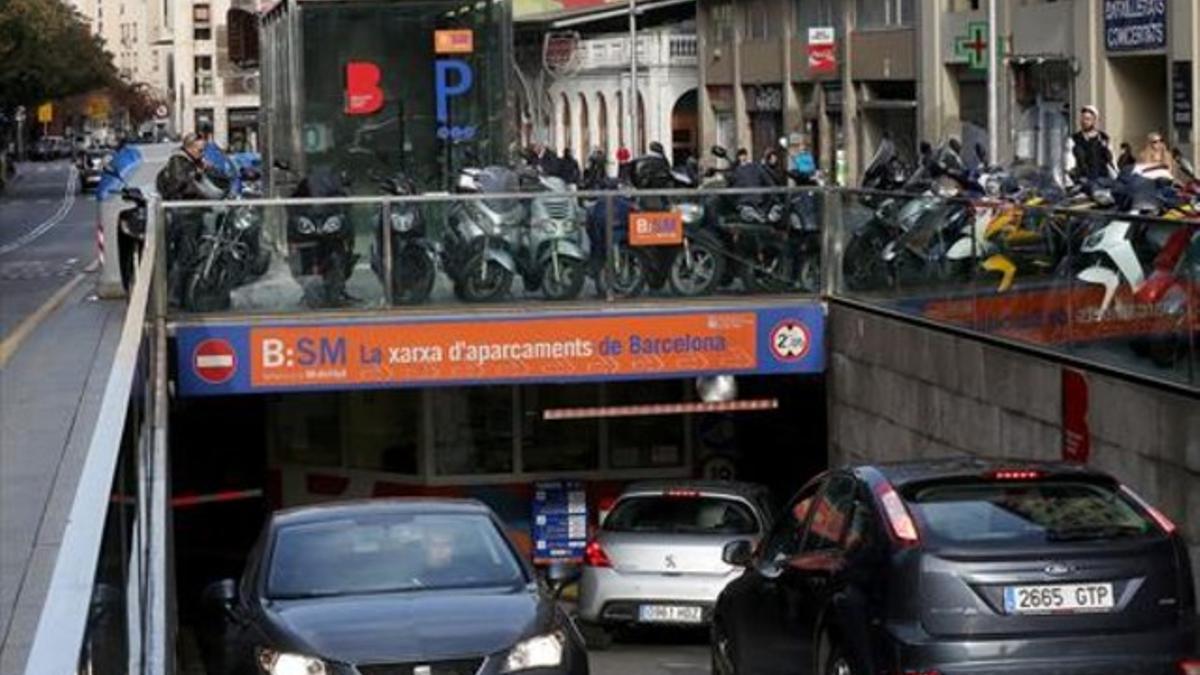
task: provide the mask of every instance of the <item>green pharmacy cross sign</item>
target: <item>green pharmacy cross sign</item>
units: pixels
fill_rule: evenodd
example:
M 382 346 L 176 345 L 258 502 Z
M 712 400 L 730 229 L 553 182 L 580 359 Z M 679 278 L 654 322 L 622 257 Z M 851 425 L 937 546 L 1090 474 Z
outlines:
M 985 20 L 967 23 L 967 36 L 960 36 L 955 39 L 954 53 L 956 57 L 965 58 L 970 68 L 976 70 L 987 70 L 988 24 Z

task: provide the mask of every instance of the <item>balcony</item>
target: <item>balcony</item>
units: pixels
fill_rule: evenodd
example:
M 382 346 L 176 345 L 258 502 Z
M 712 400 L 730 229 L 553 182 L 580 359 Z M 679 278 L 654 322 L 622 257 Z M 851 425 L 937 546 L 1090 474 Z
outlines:
M 696 35 L 661 32 L 639 35 L 637 58 L 640 67 L 696 67 L 698 63 L 698 45 Z M 610 36 L 583 40 L 579 46 L 579 70 L 583 72 L 627 68 L 630 61 L 629 47 L 630 39 L 626 36 Z

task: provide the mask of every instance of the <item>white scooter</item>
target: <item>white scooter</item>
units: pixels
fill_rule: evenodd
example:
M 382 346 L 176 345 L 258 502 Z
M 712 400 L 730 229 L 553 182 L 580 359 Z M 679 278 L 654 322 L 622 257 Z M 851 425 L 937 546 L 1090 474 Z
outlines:
M 1134 222 L 1130 220 L 1114 220 L 1087 237 L 1081 247 L 1081 254 L 1095 256 L 1095 262 L 1077 274 L 1076 278 L 1080 281 L 1101 286 L 1106 290 L 1103 299 L 1092 319 L 1099 320 L 1105 317 L 1114 303 L 1122 278 L 1133 293 L 1137 292 L 1145 281 L 1145 273 L 1133 238 Z M 1137 195 L 1134 199 L 1129 215 L 1153 218 L 1161 213 L 1161 202 L 1154 193 Z M 1145 233 L 1146 243 L 1156 249 L 1160 249 L 1175 228 L 1151 224 Z M 1171 179 L 1170 172 L 1163 167 L 1136 167 L 1135 174 L 1150 180 Z

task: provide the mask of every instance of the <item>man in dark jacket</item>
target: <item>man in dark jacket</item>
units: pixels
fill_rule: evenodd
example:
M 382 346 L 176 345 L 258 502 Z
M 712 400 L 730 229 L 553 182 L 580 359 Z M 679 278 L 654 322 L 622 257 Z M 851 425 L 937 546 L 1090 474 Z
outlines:
M 174 154 L 156 176 L 156 188 L 163 200 L 193 200 L 210 199 L 215 196 L 204 188 L 206 163 L 203 157 L 206 141 L 196 134 L 186 134 L 181 145 L 180 151 Z M 177 305 L 181 298 L 183 279 L 189 260 L 194 257 L 203 223 L 203 214 L 196 209 L 168 210 L 166 223 L 167 239 L 168 285 L 171 302 Z
M 1096 107 L 1089 105 L 1082 108 L 1080 114 L 1080 129 L 1070 137 L 1070 153 L 1068 161 L 1074 166 L 1069 167 L 1068 173 L 1076 182 L 1087 182 L 1113 177 L 1113 158 L 1108 135 L 1099 129 L 1099 112 Z

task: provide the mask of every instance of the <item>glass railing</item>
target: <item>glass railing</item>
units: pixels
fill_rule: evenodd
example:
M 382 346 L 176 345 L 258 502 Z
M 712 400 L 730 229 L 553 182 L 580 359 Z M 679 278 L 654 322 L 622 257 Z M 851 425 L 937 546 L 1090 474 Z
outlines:
M 1018 202 L 845 192 L 842 200 L 844 217 L 840 240 L 841 258 L 836 294 L 921 318 L 1066 353 L 1073 356 L 1174 383 L 1198 385 L 1196 337 L 1200 329 L 1198 272 L 1200 265 L 1200 220 L 1190 206 L 1170 210 L 1162 217 L 1150 218 L 1079 206 L 1068 208 Z
M 559 192 L 347 198 L 328 200 L 264 200 L 165 204 L 162 214 L 168 231 L 168 295 L 173 313 L 293 313 L 333 309 L 440 308 L 508 303 L 619 302 L 640 299 L 819 293 L 822 281 L 823 196 L 814 190 Z
M 1158 218 L 1125 215 L 1080 201 L 1069 207 L 1038 202 L 796 188 L 771 190 L 702 190 L 522 193 L 167 203 L 161 211 L 168 228 L 168 295 L 172 315 L 291 314 L 338 310 L 462 309 L 500 305 L 524 308 L 641 302 L 678 303 L 695 297 L 731 301 L 775 296 L 842 297 L 953 326 L 1045 348 L 1169 382 L 1200 386 L 1198 353 L 1200 250 L 1196 210 L 1182 206 Z

